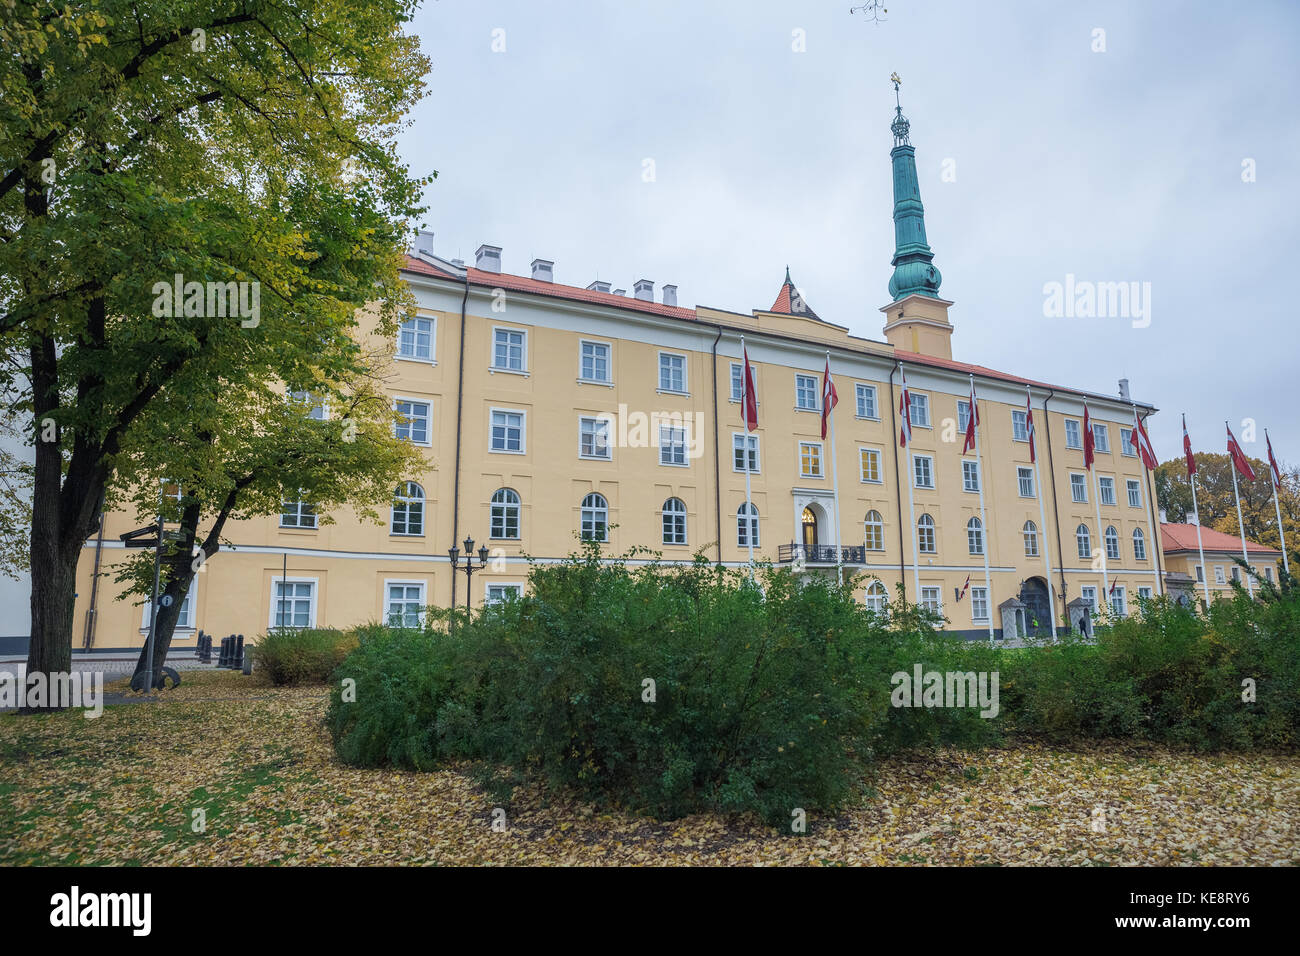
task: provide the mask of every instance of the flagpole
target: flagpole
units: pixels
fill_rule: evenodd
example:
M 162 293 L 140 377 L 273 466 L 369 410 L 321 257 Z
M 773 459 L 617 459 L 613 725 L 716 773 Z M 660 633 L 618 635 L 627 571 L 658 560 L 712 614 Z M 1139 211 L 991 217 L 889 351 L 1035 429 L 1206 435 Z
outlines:
M 919 544 L 914 502 L 914 484 L 915 472 L 911 449 L 911 435 L 907 434 L 906 446 L 908 459 L 906 469 L 911 527 L 911 535 L 913 542 L 914 604 L 920 606 L 919 563 Z M 910 408 L 905 408 L 904 413 L 905 426 L 910 433 Z M 905 371 L 902 371 L 904 398 L 908 395 L 905 379 Z
M 983 484 L 982 463 L 979 436 L 979 418 L 977 410 L 977 399 L 974 389 L 973 374 L 970 374 L 970 382 L 972 402 L 969 414 L 974 417 L 974 430 L 979 496 L 981 516 L 981 530 L 983 559 L 986 585 L 986 601 L 988 616 L 988 629 L 990 644 L 995 644 L 993 616 L 993 596 L 991 588 L 989 553 L 991 537 L 986 517 Z
M 1237 470 L 1236 461 L 1233 459 L 1231 468 L 1236 508 L 1243 553 L 1243 558 L 1249 570 L 1249 562 L 1245 532 L 1241 509 L 1237 478 Z M 1250 574 L 1245 574 L 1249 597 L 1253 598 L 1253 585 Z M 1225 419 L 1225 429 L 1229 429 Z
M 842 533 L 838 479 L 838 462 L 834 414 L 832 408 L 824 411 L 830 419 L 829 426 L 830 449 L 829 454 L 831 459 L 835 516 L 835 529 L 834 538 L 836 551 L 837 579 L 839 584 L 843 586 L 843 554 L 841 538 Z M 830 354 L 828 349 L 826 353 L 827 370 L 826 377 L 830 381 Z M 824 382 L 822 401 L 825 406 L 826 400 L 826 386 Z
M 749 375 L 748 361 L 743 334 L 741 338 L 742 352 L 741 401 L 744 464 L 745 468 L 746 534 L 749 557 L 749 571 L 752 582 L 754 578 L 754 533 L 753 508 L 751 501 L 751 481 L 750 434 L 748 426 L 747 401 L 747 382 Z
M 1031 437 L 1035 451 L 1034 457 L 1035 489 L 1040 505 L 1040 526 L 1042 530 L 1042 542 L 1047 582 L 1049 587 L 1049 623 L 1051 627 L 1053 641 L 1057 636 L 1055 609 L 1055 592 L 1051 565 L 1045 512 L 1044 491 L 1041 483 L 1039 466 L 1036 454 L 1036 425 Z M 1027 406 L 1032 414 L 1032 392 L 1027 385 L 1027 401 L 1031 404 Z M 1046 417 L 1046 408 L 1043 415 Z
M 1268 467 L 1270 475 L 1270 480 L 1273 486 L 1276 515 L 1285 573 L 1289 575 L 1289 561 L 1286 548 L 1285 537 L 1280 509 L 1279 492 L 1277 477 L 1274 471 L 1274 459 L 1270 441 L 1268 436 L 1267 429 L 1265 429 L 1266 437 L 1269 453 Z
M 1206 610 L 1208 611 L 1210 603 L 1210 596 L 1208 580 L 1209 574 L 1205 565 L 1202 540 L 1202 535 L 1196 489 L 1196 476 L 1194 471 L 1190 476 L 1193 499 L 1193 508 L 1196 515 L 1196 526 L 1201 574 L 1205 598 Z
M 1152 535 L 1152 547 L 1159 547 L 1160 539 L 1160 532 L 1155 523 L 1154 503 L 1144 486 L 1141 492 L 1143 497 L 1147 499 L 1148 520 Z M 1138 445 L 1139 460 L 1142 464 L 1145 478 L 1147 470 L 1143 447 L 1141 443 L 1141 425 L 1135 403 L 1132 404 L 1135 421 L 1133 439 Z M 1153 572 L 1156 579 L 1156 595 L 1161 597 L 1165 593 L 1156 552 L 1152 552 L 1150 556 Z M 1147 485 L 1144 479 L 1143 485 Z

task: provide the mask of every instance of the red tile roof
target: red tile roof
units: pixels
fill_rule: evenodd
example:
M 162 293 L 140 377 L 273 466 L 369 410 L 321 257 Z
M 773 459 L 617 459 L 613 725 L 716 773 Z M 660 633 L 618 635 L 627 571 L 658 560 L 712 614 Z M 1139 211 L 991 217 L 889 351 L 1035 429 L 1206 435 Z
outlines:
M 1162 550 L 1166 553 L 1188 551 L 1197 552 L 1197 543 L 1196 524 L 1161 523 L 1161 540 Z M 1239 536 L 1218 531 L 1208 527 L 1202 527 L 1202 543 L 1205 551 L 1240 553 L 1242 545 Z M 1247 553 L 1263 555 L 1281 556 L 1279 549 L 1266 546 L 1247 540 Z

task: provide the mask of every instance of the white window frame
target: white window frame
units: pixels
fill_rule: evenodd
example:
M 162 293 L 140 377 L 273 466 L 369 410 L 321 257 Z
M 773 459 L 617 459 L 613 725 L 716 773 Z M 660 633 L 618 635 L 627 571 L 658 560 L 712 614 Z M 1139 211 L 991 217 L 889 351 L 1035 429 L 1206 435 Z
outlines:
M 753 537 L 753 547 L 760 547 L 761 534 L 760 515 L 757 506 L 751 502 L 746 503 L 742 501 L 736 511 L 737 527 L 737 546 L 746 549 L 750 546 L 749 535 Z M 746 515 L 743 511 L 747 505 L 752 509 L 752 513 Z
M 855 383 L 855 417 L 863 420 L 874 421 L 880 421 L 877 385 L 865 383 Z M 864 405 L 863 398 L 868 392 L 870 396 L 871 413 L 864 412 Z
M 1129 506 L 1139 508 L 1143 508 L 1143 503 L 1141 491 L 1141 483 L 1136 479 L 1126 479 L 1126 488 Z M 1135 491 L 1138 500 L 1134 501 Z
M 658 426 L 657 441 L 660 466 L 690 468 L 690 437 L 688 424 L 684 421 L 679 425 L 660 421 Z M 673 460 L 676 456 L 673 452 L 678 446 L 678 442 L 671 441 L 679 431 L 681 435 L 680 447 L 682 461 Z M 669 440 L 665 443 L 665 431 Z M 667 451 L 668 457 L 664 457 Z
M 1121 455 L 1125 457 L 1137 457 L 1137 451 L 1133 449 L 1132 440 L 1133 429 L 1121 427 L 1120 431 L 1121 441 Z
M 400 434 L 400 428 L 406 427 L 409 433 L 412 427 L 410 420 L 403 426 L 401 422 L 394 421 L 394 436 L 399 439 L 404 440 L 421 447 L 432 447 L 433 420 L 434 404 L 432 398 L 416 398 L 395 394 L 392 398 L 392 407 L 395 414 L 402 415 L 397 406 L 401 403 L 425 406 L 426 411 L 424 419 L 425 425 L 426 440 L 418 441 L 409 437 L 403 438 Z
M 578 455 L 579 459 L 598 461 L 612 461 L 613 444 L 611 440 L 610 432 L 612 423 L 608 417 L 579 415 Z M 593 453 L 584 452 L 585 427 L 589 424 L 593 426 L 591 430 Z M 597 441 L 601 425 L 605 431 L 604 456 L 593 451 L 600 447 Z
M 918 392 L 909 388 L 908 393 L 911 413 L 910 422 L 913 427 L 931 428 L 929 394 Z M 918 419 L 918 409 L 925 421 Z
M 579 355 L 578 382 L 582 384 L 595 384 L 609 386 L 613 386 L 612 371 L 612 343 L 607 341 L 585 338 L 580 338 L 579 343 Z M 604 360 L 606 368 L 606 378 L 589 377 L 584 374 L 585 350 L 587 346 L 599 347 L 605 350 Z M 595 362 L 593 358 L 593 367 Z
M 518 581 L 503 581 L 489 580 L 485 582 L 483 603 L 485 607 L 498 605 L 506 602 L 500 599 L 494 600 L 491 595 L 492 588 L 511 589 L 515 591 L 517 599 L 521 599 L 524 593 L 525 583 Z
M 1110 453 L 1108 424 L 1094 421 L 1092 424 L 1094 440 L 1094 449 L 1097 454 Z
M 1123 618 L 1128 616 L 1128 609 L 1126 589 L 1126 585 L 1115 585 L 1114 593 L 1108 595 L 1108 603 L 1113 614 L 1117 617 Z
M 985 531 L 982 522 L 978 516 L 972 516 L 968 521 L 966 527 L 968 542 L 968 553 L 972 556 L 983 556 L 985 552 Z M 978 550 L 974 550 L 975 536 L 978 535 Z
M 1012 441 L 1027 443 L 1029 439 L 1027 413 L 1025 409 L 1011 409 L 1012 423 Z
M 579 507 L 579 538 L 584 541 L 593 541 L 599 543 L 608 543 L 610 539 L 610 523 L 609 518 L 610 506 L 607 497 L 600 492 L 590 491 L 583 495 Z M 592 522 L 593 537 L 589 538 L 583 537 L 584 513 L 591 510 L 592 516 Z M 601 500 L 602 505 L 588 507 L 585 503 L 587 499 L 593 495 Z M 597 521 L 597 516 L 601 516 L 600 527 L 601 537 L 594 537 Z
M 183 632 L 187 637 L 197 630 L 196 619 L 196 594 L 198 586 L 198 576 L 196 575 L 191 582 L 182 601 L 181 613 L 188 613 L 189 623 L 184 625 L 177 623 L 175 627 L 175 632 Z M 149 627 L 149 621 L 152 598 L 150 594 L 150 600 L 146 600 L 141 606 L 142 616 L 140 631 L 147 634 Z
M 1082 426 L 1080 420 L 1067 418 L 1064 421 L 1064 429 L 1067 449 L 1082 449 Z
M 916 550 L 918 554 L 937 554 L 937 526 L 932 516 L 924 512 L 917 520 L 914 532 L 916 536 Z M 931 547 L 927 548 L 922 546 L 927 536 Z M 922 524 L 928 517 L 930 525 Z M 928 534 L 922 535 L 923 528 Z
M 385 579 L 383 592 L 382 619 L 386 626 L 411 627 L 422 627 L 425 622 L 428 604 L 427 596 L 428 590 L 427 581 L 402 579 Z M 418 619 L 415 625 L 406 624 L 403 616 L 403 623 L 394 626 L 390 621 L 391 587 L 418 588 Z M 408 599 L 404 599 L 403 604 L 409 603 Z
M 491 406 L 489 410 L 489 433 L 488 452 L 494 454 L 527 455 L 527 410 L 523 409 Z M 505 415 L 520 415 L 519 432 L 520 449 L 516 450 L 505 448 L 496 448 L 494 432 L 496 425 L 494 421 L 494 416 L 499 413 Z
M 795 373 L 795 387 L 796 395 L 795 407 L 796 411 L 820 412 L 820 397 L 817 377 L 811 374 Z M 811 398 L 811 404 L 805 404 L 805 395 Z
M 973 459 L 962 459 L 962 483 L 963 491 L 970 493 L 977 493 L 980 491 L 978 462 Z
M 271 599 L 268 617 L 268 630 L 294 630 L 315 628 L 317 620 L 317 607 L 319 592 L 319 579 L 315 577 L 284 576 L 273 575 L 271 585 Z M 304 626 L 292 625 L 276 625 L 276 618 L 277 606 L 283 598 L 277 597 L 277 586 L 283 583 L 292 584 L 310 584 L 309 611 L 308 623 Z
M 988 623 L 990 616 L 989 599 L 986 586 L 972 586 L 970 590 L 971 598 L 972 623 Z M 983 607 L 983 614 L 978 613 L 977 607 L 982 603 Z
M 1120 543 L 1119 532 L 1117 528 L 1113 525 L 1108 525 L 1106 529 L 1102 532 L 1103 542 L 1107 561 L 1109 562 L 1122 560 L 1122 548 Z
M 817 441 L 799 441 L 797 451 L 801 478 L 824 479 L 825 475 L 824 448 L 822 443 Z M 817 473 L 811 473 L 805 469 L 805 463 L 804 448 L 815 449 L 815 454 L 817 469 Z
M 1214 565 L 1215 579 L 1215 584 L 1218 585 L 1223 586 L 1227 584 L 1227 580 L 1224 565 Z
M 286 400 L 292 404 L 296 404 L 307 409 L 306 417 L 310 420 L 319 421 L 324 421 L 328 419 L 328 403 L 323 400 L 317 401 L 316 395 L 309 390 L 292 390 L 286 393 Z
M 1134 557 L 1136 561 L 1144 562 L 1147 560 L 1148 552 L 1145 534 L 1141 528 L 1135 528 L 1131 536 L 1134 552 Z M 1139 541 L 1141 544 L 1141 554 L 1138 553 L 1138 547 Z
M 292 499 L 282 498 L 282 505 L 279 517 L 279 525 L 280 529 L 297 530 L 310 530 L 314 531 L 319 529 L 319 516 L 313 503 L 302 498 L 299 491 L 300 498 Z M 297 506 L 295 511 L 298 522 L 297 524 L 285 524 L 285 506 L 292 504 Z M 310 514 L 312 522 L 309 526 L 302 523 L 304 506 L 312 510 Z
M 395 360 L 414 362 L 436 366 L 437 362 L 436 354 L 437 346 L 436 336 L 437 332 L 437 317 L 414 314 L 406 317 L 399 325 L 395 355 Z M 429 356 L 408 355 L 402 352 L 402 344 L 404 328 L 407 322 L 426 322 L 430 323 L 429 334 Z M 413 339 L 418 342 L 419 330 L 413 331 Z
M 943 615 L 942 591 L 942 587 L 932 586 L 922 586 L 921 591 L 921 605 L 937 614 Z M 933 599 L 933 607 L 931 604 L 931 596 Z
M 1039 532 L 1037 526 L 1031 519 L 1027 519 L 1025 523 L 1022 527 L 1022 542 L 1024 546 L 1024 553 L 1026 558 L 1038 558 L 1040 555 L 1040 548 L 1038 540 Z M 1030 547 L 1032 541 L 1032 551 Z
M 888 591 L 883 582 L 878 580 L 870 582 L 864 591 L 864 607 L 882 616 L 888 614 Z
M 522 497 L 514 488 L 503 486 L 494 491 L 489 500 L 489 540 L 512 541 L 522 540 Z M 516 534 L 512 536 L 506 534 L 498 535 L 493 533 L 495 529 L 493 512 L 498 507 L 502 508 L 502 532 L 508 531 L 508 521 L 509 509 L 513 507 L 516 513 Z M 516 499 L 513 503 L 508 501 L 499 503 L 494 500 L 498 493 L 507 492 L 514 494 Z
M 1069 472 L 1069 478 L 1072 503 L 1088 503 L 1088 495 L 1087 478 L 1086 473 Z M 1082 496 L 1076 495 L 1076 490 L 1081 492 Z
M 660 394 L 689 395 L 689 381 L 687 356 L 683 353 L 661 350 L 658 352 L 657 367 L 657 387 L 656 392 Z M 664 388 L 664 358 L 672 358 L 680 360 L 681 366 L 681 389 Z
M 879 553 L 886 551 L 883 514 L 875 508 L 869 509 L 864 518 L 864 546 L 866 550 Z M 879 547 L 873 547 L 867 529 L 876 529 L 879 536 Z M 877 520 L 873 521 L 869 519 L 872 514 L 877 515 Z
M 746 469 L 736 467 L 737 452 L 740 454 L 748 468 L 750 474 L 761 474 L 760 435 L 743 432 L 732 432 L 732 469 L 733 473 L 745 474 Z
M 1030 467 L 1017 466 L 1017 473 L 1019 497 L 1031 499 L 1036 498 L 1035 476 L 1034 469 Z M 1025 492 L 1026 482 L 1028 482 L 1029 493 Z
M 1076 540 L 1076 555 L 1079 560 L 1086 560 L 1091 561 L 1093 556 L 1093 550 L 1091 544 L 1091 530 L 1086 524 L 1086 522 L 1081 522 L 1076 528 L 1075 534 Z M 1080 533 L 1079 528 L 1084 530 Z
M 1149 586 L 1138 586 L 1137 591 L 1139 599 L 1150 601 L 1153 597 L 1153 589 Z
M 884 484 L 882 462 L 883 457 L 881 449 L 868 446 L 859 446 L 859 470 L 861 483 Z M 863 465 L 865 453 L 874 456 L 876 479 L 865 477 Z
M 492 332 L 491 351 L 489 369 L 490 373 L 502 373 L 529 376 L 529 339 L 528 330 L 514 327 L 499 325 L 494 325 Z M 497 358 L 498 336 L 501 333 L 517 334 L 522 337 L 519 345 L 521 367 L 516 369 L 507 365 L 497 365 Z M 510 355 L 510 349 L 514 347 L 507 341 L 507 360 Z
M 912 475 L 913 487 L 926 490 L 932 490 L 936 489 L 934 465 L 934 456 L 914 453 L 912 457 Z M 929 484 L 920 484 L 918 480 L 917 463 L 923 459 L 926 463 L 927 476 L 929 480 Z
M 428 494 L 421 483 L 409 479 L 401 481 L 390 502 L 389 525 L 389 536 L 416 538 L 424 537 L 428 514 Z M 405 528 L 410 529 L 410 505 L 412 501 L 418 501 L 421 505 L 421 523 L 419 532 L 412 532 L 407 530 L 400 532 L 395 530 L 394 513 L 396 504 L 399 497 L 406 503 L 406 513 Z M 414 484 L 420 488 L 422 495 L 419 499 L 406 495 L 406 486 L 410 484 Z M 398 495 L 397 490 L 401 490 L 404 494 Z
M 1080 597 L 1089 603 L 1092 615 L 1096 614 L 1099 607 L 1097 599 L 1097 587 L 1094 585 L 1082 585 L 1080 591 Z
M 688 546 L 689 538 L 689 510 L 684 500 L 674 495 L 666 499 L 661 506 L 660 516 L 661 520 L 661 542 L 663 546 L 672 547 L 679 547 Z M 669 540 L 668 521 L 672 521 L 673 537 L 676 538 L 678 525 L 680 523 L 681 541 Z M 674 502 L 681 505 L 681 510 L 670 510 L 668 506 Z
M 966 431 L 969 420 L 970 412 L 970 402 L 966 400 L 957 400 L 957 430 L 964 435 Z
M 743 362 L 731 362 L 729 376 L 729 402 L 740 403 L 743 392 Z
M 1098 475 L 1098 480 L 1099 500 L 1101 505 L 1106 506 L 1117 506 L 1116 490 L 1114 477 Z M 1109 488 L 1109 499 L 1106 493 Z

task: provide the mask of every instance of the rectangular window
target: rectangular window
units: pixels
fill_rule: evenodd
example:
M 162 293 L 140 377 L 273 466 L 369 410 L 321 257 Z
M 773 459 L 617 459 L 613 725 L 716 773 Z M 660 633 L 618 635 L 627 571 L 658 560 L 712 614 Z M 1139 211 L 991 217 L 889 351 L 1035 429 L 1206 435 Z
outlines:
M 517 411 L 491 409 L 490 448 L 491 452 L 521 454 L 525 452 L 525 413 Z
M 1092 422 L 1095 448 L 1097 453 L 1109 453 L 1108 425 Z
M 1142 501 L 1140 483 L 1136 480 L 1130 479 L 1126 482 L 1128 502 L 1131 507 L 1142 508 Z
M 959 433 L 964 435 L 969 424 L 970 412 L 970 402 L 959 400 L 957 403 L 958 416 L 957 429 Z
M 1215 566 L 1215 583 L 1219 585 L 1225 585 L 1226 583 L 1225 571 L 1223 566 Z
M 1234 564 L 1231 568 L 1231 575 L 1232 581 L 1239 583 L 1241 579 L 1240 574 L 1240 568 Z
M 1013 441 L 1027 442 L 1029 438 L 1026 411 L 1012 409 Z
M 401 323 L 398 342 L 398 357 L 404 359 L 433 362 L 435 355 L 435 319 L 415 316 L 407 318 Z
M 872 483 L 881 483 L 881 453 L 878 449 L 860 448 L 860 459 L 861 481 Z
M 822 444 L 815 442 L 801 442 L 799 445 L 801 477 L 818 478 L 823 477 L 822 470 Z
M 1099 485 L 1100 501 L 1102 505 L 1108 505 L 1112 506 L 1116 504 L 1114 479 L 1109 477 L 1099 477 L 1098 480 Z
M 859 418 L 878 419 L 877 404 L 877 394 L 876 387 L 872 385 L 856 384 L 856 413 Z
M 581 353 L 580 376 L 583 381 L 602 383 L 607 383 L 611 382 L 610 367 L 610 345 L 603 343 L 585 341 L 581 343 Z
M 760 471 L 758 436 L 733 433 L 733 471 L 757 473 Z
M 1095 586 L 1083 586 L 1081 589 L 1081 597 L 1091 608 L 1094 613 L 1097 609 L 1097 590 Z
M 1087 499 L 1086 475 L 1078 473 L 1070 473 L 1070 482 L 1072 501 L 1076 503 L 1086 503 Z
M 974 461 L 962 460 L 963 489 L 968 492 L 978 492 L 980 489 L 978 463 Z
M 610 422 L 606 419 L 580 417 L 580 457 L 585 458 L 607 460 L 611 459 L 611 448 L 609 440 L 609 432 Z
M 274 584 L 271 626 L 281 628 L 305 628 L 314 626 L 315 596 L 315 582 L 311 581 L 276 580 Z
M 526 333 L 519 330 L 496 328 L 494 332 L 493 369 L 522 372 L 526 370 Z
M 1034 483 L 1034 472 L 1032 468 L 1026 467 L 1017 467 L 1017 472 L 1019 491 L 1019 496 L 1027 498 L 1031 498 L 1035 497 Z
M 298 499 L 290 500 L 286 499 L 282 503 L 280 526 L 287 528 L 308 528 L 313 529 L 317 527 L 317 516 L 314 510 L 314 506 L 308 502 Z
M 916 488 L 934 488 L 933 460 L 931 456 L 919 455 L 913 455 L 914 483 Z
M 424 597 L 425 587 L 423 583 L 411 582 L 388 582 L 387 587 L 386 620 L 389 626 L 414 628 L 421 626 L 425 602 Z
M 815 376 L 803 375 L 795 375 L 796 405 L 798 409 L 815 411 L 819 410 L 818 397 L 818 383 Z
M 1148 601 L 1152 599 L 1152 588 L 1148 586 L 1142 586 L 1138 588 L 1138 595 L 1140 599 Z
M 929 427 L 930 423 L 929 412 L 928 396 L 909 390 L 910 408 L 910 420 L 913 426 Z
M 971 599 L 972 621 L 977 622 L 987 622 L 989 618 L 989 609 L 987 589 L 983 587 L 971 587 Z
M 416 444 L 427 445 L 431 444 L 430 425 L 430 403 L 424 402 L 397 400 L 395 404 L 398 419 L 395 425 L 396 437 Z
M 941 596 L 941 589 L 938 587 L 921 587 L 921 604 L 927 609 L 937 614 L 942 613 Z
M 523 585 L 516 583 L 507 584 L 497 583 L 490 583 L 486 585 L 485 598 L 485 605 L 489 606 L 502 604 L 512 600 L 517 600 L 523 597 Z
M 1197 583 L 1203 583 L 1205 579 L 1204 574 L 1204 567 L 1200 565 L 1195 567 L 1196 573 L 1196 577 Z
M 731 363 L 730 368 L 730 397 L 732 401 L 741 401 L 743 389 L 743 368 L 741 363 Z
M 1112 594 L 1110 594 L 1110 603 L 1112 611 L 1117 617 L 1125 617 L 1127 612 L 1126 597 L 1126 588 L 1123 586 L 1116 586 Z
M 1264 576 L 1265 580 L 1271 583 L 1273 581 L 1272 568 L 1271 566 L 1265 566 L 1264 571 Z
M 681 355 L 660 352 L 659 357 L 659 391 L 682 393 L 686 393 L 685 357 Z
M 195 618 L 194 609 L 197 586 L 197 577 L 191 583 L 182 602 L 175 627 L 178 630 L 193 630 L 195 626 Z M 150 622 L 150 616 L 151 602 L 145 602 L 142 607 L 142 617 L 141 630 L 147 632 Z
M 1136 457 L 1137 453 L 1132 443 L 1133 430 L 1128 428 L 1120 428 L 1121 442 L 1121 455 L 1129 457 Z
M 325 408 L 324 403 L 320 401 L 310 391 L 292 391 L 287 394 L 291 402 L 305 409 L 306 415 L 309 419 L 320 421 L 325 419 Z
M 660 465 L 687 466 L 687 428 L 660 424 L 659 433 Z
M 1082 449 L 1081 432 L 1081 426 L 1079 420 L 1065 419 L 1066 447 L 1072 449 Z

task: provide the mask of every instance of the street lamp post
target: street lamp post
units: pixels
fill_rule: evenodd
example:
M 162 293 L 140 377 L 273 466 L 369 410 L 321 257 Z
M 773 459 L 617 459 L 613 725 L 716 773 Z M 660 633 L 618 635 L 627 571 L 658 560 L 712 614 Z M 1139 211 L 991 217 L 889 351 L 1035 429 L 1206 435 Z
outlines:
M 463 543 L 464 549 L 465 562 L 463 566 L 459 564 L 460 549 L 454 545 L 447 550 L 449 555 L 454 575 L 459 570 L 463 570 L 467 577 L 465 605 L 468 613 L 471 605 L 471 595 L 472 575 L 474 571 L 483 569 L 487 565 L 489 549 L 485 545 L 478 548 L 479 565 L 475 566 L 473 560 L 474 542 L 472 537 L 467 536 Z

